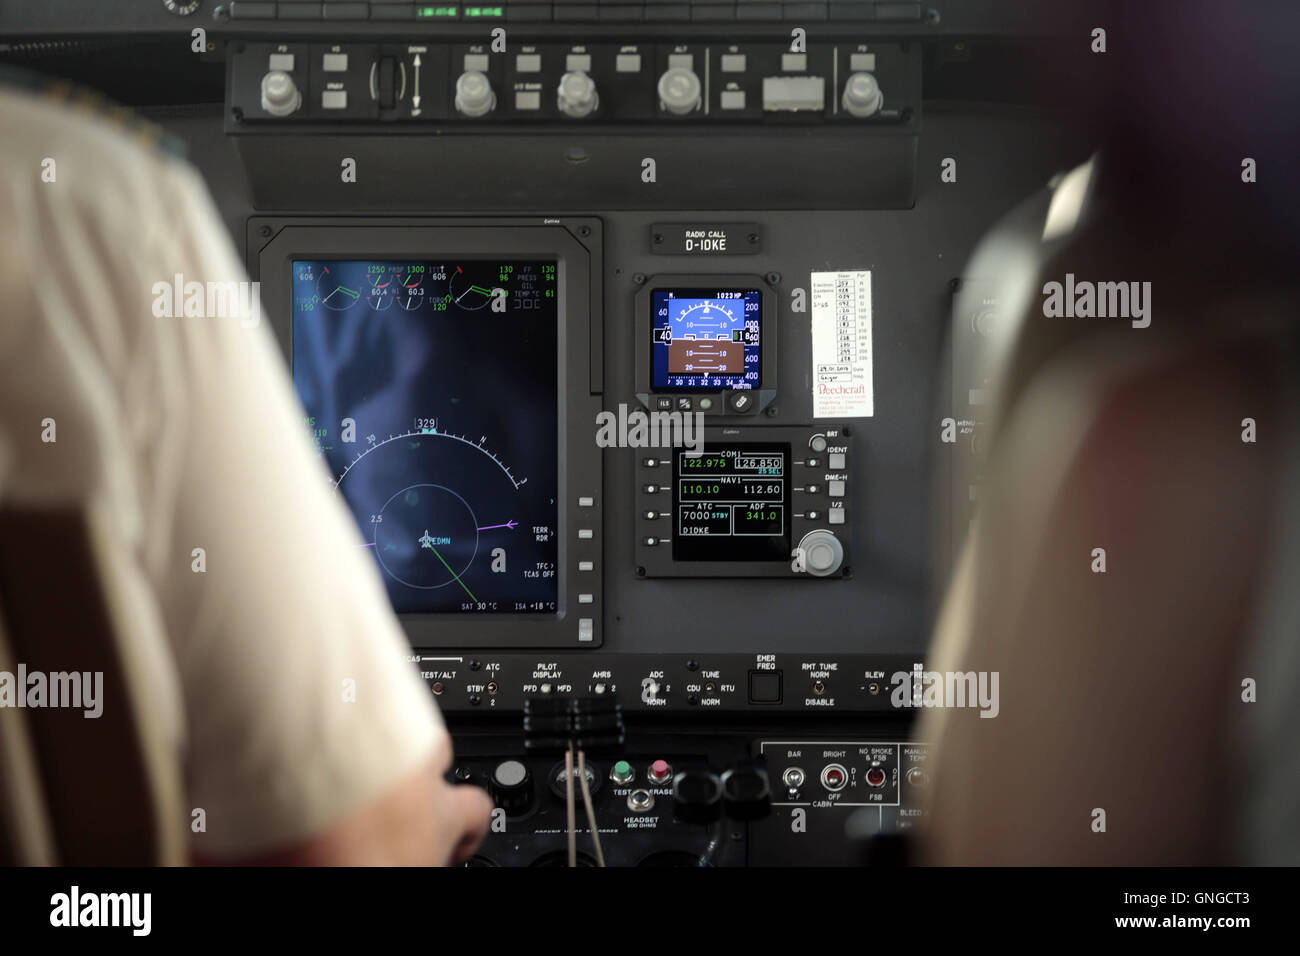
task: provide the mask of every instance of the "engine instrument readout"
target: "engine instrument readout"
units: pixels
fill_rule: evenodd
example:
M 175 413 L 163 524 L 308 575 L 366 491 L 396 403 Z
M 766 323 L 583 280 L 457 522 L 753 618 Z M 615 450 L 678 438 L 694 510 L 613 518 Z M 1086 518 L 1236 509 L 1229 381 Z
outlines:
M 557 613 L 558 321 L 555 262 L 432 259 L 420 261 L 293 261 L 293 381 L 307 411 L 309 428 L 379 568 L 395 610 L 408 613 Z

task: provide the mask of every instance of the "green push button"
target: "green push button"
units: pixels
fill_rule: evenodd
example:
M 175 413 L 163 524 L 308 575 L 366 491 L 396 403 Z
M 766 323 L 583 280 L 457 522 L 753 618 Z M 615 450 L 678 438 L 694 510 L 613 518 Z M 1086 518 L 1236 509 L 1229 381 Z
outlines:
M 634 778 L 634 773 L 630 764 L 626 761 L 621 760 L 616 762 L 611 772 L 611 776 L 614 781 L 618 783 L 625 783 L 630 781 Z

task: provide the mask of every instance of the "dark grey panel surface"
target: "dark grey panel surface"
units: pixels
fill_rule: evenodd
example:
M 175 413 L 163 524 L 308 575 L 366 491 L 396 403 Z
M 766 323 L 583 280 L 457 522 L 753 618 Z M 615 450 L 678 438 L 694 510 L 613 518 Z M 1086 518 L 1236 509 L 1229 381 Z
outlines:
M 1042 186 L 1053 173 L 1085 159 L 1090 149 L 1066 124 L 1042 115 L 999 110 L 951 112 L 931 104 L 920 143 L 917 204 L 914 209 L 864 212 L 725 210 L 711 215 L 719 221 L 758 221 L 765 235 L 761 255 L 745 257 L 743 272 L 781 274 L 780 388 L 773 424 L 810 421 L 810 341 L 807 315 L 789 313 L 788 290 L 808 284 L 812 270 L 872 269 L 873 275 L 875 418 L 855 422 L 854 573 L 851 580 L 638 580 L 633 572 L 633 454 L 629 449 L 605 453 L 605 640 L 600 652 L 819 651 L 826 653 L 917 653 L 927 644 L 934 569 L 940 567 L 932 471 L 939 463 L 940 391 L 947 379 L 942 362 L 951 279 L 958 275 L 977 238 L 1019 199 Z M 698 211 L 665 209 L 633 212 L 558 208 L 555 213 L 599 215 L 605 223 L 605 408 L 634 402 L 633 302 L 635 273 L 721 271 L 722 262 L 651 254 L 647 240 L 652 222 L 700 219 Z M 160 117 L 172 132 L 188 140 L 237 243 L 252 208 L 243 174 L 214 109 L 201 116 Z M 957 159 L 957 182 L 940 183 L 940 163 L 946 157 Z M 799 176 L 816 177 L 815 156 Z

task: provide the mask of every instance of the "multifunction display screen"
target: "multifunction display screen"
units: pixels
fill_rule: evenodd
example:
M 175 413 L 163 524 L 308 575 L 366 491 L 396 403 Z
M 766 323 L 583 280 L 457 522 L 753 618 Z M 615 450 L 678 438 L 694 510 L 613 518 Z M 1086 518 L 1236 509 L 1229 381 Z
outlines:
M 789 475 L 790 445 L 786 443 L 738 443 L 714 445 L 696 457 L 681 448 L 675 452 L 673 499 L 674 518 L 673 559 L 680 561 L 773 561 L 790 559 L 790 496 Z
M 558 387 L 557 267 L 555 262 L 444 258 L 292 262 L 293 325 L 292 334 L 293 376 L 313 437 L 378 566 L 395 610 L 408 613 L 555 613 L 557 609 Z
M 652 292 L 651 388 L 660 391 L 709 391 L 758 389 L 761 384 L 762 293 L 758 290 L 659 289 Z

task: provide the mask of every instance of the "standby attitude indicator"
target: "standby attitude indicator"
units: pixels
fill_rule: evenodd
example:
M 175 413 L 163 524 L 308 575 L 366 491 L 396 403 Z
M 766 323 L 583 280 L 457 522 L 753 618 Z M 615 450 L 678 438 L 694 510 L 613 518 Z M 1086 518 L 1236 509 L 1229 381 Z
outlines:
M 661 290 L 652 293 L 652 354 L 651 387 L 663 391 L 697 391 L 744 390 L 759 388 L 761 374 L 762 292 L 755 290 Z

